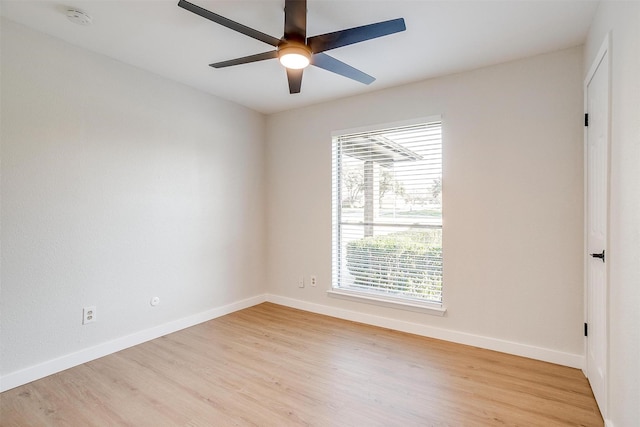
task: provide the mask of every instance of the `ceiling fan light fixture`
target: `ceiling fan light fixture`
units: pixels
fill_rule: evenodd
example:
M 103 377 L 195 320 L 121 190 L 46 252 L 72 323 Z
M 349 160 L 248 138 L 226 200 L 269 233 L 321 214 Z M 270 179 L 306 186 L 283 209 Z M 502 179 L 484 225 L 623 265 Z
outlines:
M 302 69 L 308 66 L 311 60 L 311 52 L 305 45 L 293 45 L 289 44 L 278 49 L 278 57 L 281 64 L 288 69 Z

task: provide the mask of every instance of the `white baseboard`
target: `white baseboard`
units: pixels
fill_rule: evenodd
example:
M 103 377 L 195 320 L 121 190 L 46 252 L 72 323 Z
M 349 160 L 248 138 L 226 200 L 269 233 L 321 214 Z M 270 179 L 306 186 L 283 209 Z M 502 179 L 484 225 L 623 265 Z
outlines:
M 583 355 L 568 353 L 489 337 L 460 332 L 378 316 L 333 307 L 275 295 L 267 294 L 267 301 L 286 306 L 329 316 L 424 336 L 501 352 L 566 366 L 574 368 L 583 369 L 585 365 L 585 359 Z
M 414 334 L 502 352 L 581 369 L 585 366 L 584 356 L 562 352 L 493 338 L 465 333 L 382 317 L 270 294 L 260 295 L 170 322 L 107 342 L 2 376 L 0 380 L 0 392 L 8 390 L 119 351 L 160 337 L 266 301 L 311 312 Z M 613 427 L 613 423 L 607 422 L 606 427 Z
M 0 392 L 5 391 L 30 382 L 119 351 L 160 337 L 216 318 L 246 308 L 259 304 L 267 300 L 264 294 L 212 309 L 125 336 L 73 353 L 5 375 L 0 378 Z

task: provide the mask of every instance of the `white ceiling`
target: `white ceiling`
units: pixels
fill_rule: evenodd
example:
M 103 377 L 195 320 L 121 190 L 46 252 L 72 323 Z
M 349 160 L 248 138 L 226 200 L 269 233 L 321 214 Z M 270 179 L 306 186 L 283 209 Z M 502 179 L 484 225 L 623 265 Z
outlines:
M 7 18 L 74 44 L 265 113 L 270 113 L 480 67 L 583 44 L 598 1 L 576 0 L 505 0 L 501 1 L 417 0 L 410 1 L 388 0 L 308 0 L 308 36 L 314 35 L 401 17 L 405 19 L 407 28 L 404 32 L 333 50 L 327 53 L 377 78 L 375 82 L 368 86 L 315 67 L 305 69 L 301 94 L 290 95 L 284 70 L 276 59 L 222 69 L 211 69 L 210 63 L 272 50 L 270 46 L 216 24 L 177 6 L 177 0 L 60 0 L 52 1 L 0 0 L 0 13 Z M 284 0 L 190 0 L 195 4 L 277 38 L 282 37 Z M 93 17 L 93 25 L 81 27 L 65 18 L 68 5 L 82 9 Z

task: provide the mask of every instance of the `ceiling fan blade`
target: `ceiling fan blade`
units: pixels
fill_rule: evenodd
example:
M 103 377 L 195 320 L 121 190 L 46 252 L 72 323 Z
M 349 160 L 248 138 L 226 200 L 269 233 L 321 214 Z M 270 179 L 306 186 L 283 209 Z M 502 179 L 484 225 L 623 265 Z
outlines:
M 303 69 L 286 69 L 288 81 L 289 86 L 290 94 L 295 94 L 300 92 L 301 88 L 302 79 L 303 73 Z
M 406 30 L 406 26 L 403 18 L 400 18 L 392 20 L 386 21 L 334 32 L 311 37 L 306 41 L 313 53 L 318 53 L 344 46 L 388 35 Z
M 209 64 L 212 67 L 217 68 L 221 68 L 249 63 L 265 60 L 277 58 L 277 51 L 271 51 L 267 52 L 256 54 L 234 59 L 220 62 Z
M 243 34 L 263 42 L 277 47 L 281 40 L 231 20 L 202 8 L 185 0 L 180 0 L 178 6 L 184 9 L 192 12 L 216 23 Z
M 375 78 L 355 68 L 324 53 L 313 54 L 311 63 L 313 65 L 326 70 L 368 85 L 375 81 Z
M 307 0 L 285 0 L 285 20 L 284 39 L 291 41 L 295 41 L 305 43 L 306 39 L 306 34 Z

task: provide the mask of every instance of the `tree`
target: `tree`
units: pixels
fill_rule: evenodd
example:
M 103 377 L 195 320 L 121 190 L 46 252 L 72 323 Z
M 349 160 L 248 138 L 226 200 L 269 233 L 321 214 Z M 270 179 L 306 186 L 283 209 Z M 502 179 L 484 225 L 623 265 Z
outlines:
M 441 202 L 442 186 L 442 178 L 439 178 L 435 179 L 431 190 L 432 196 L 433 201 L 438 204 L 442 203 Z
M 384 196 L 388 193 L 391 192 L 397 195 L 403 196 L 405 194 L 405 190 L 403 185 L 393 177 L 393 175 L 390 170 L 384 168 L 380 168 L 379 188 L 379 192 L 378 196 L 379 200 L 379 206 L 382 206 Z
M 388 192 L 393 189 L 393 178 L 391 174 L 387 169 L 382 168 L 380 169 L 379 188 L 379 192 L 378 197 L 379 201 L 379 205 L 382 206 L 384 196 Z
M 364 186 L 364 170 L 360 167 L 353 167 L 345 170 L 343 182 L 347 193 L 347 196 L 344 200 L 349 206 L 351 208 L 355 207 L 356 203 L 360 200 Z
M 351 209 L 362 203 L 362 199 L 365 185 L 364 174 L 364 168 L 361 166 L 353 166 L 345 170 L 343 181 L 346 192 L 346 196 L 343 200 Z M 382 206 L 384 196 L 391 193 L 403 197 L 406 195 L 406 191 L 402 183 L 395 179 L 392 172 L 388 169 L 380 167 L 379 171 L 378 198 L 379 206 Z

